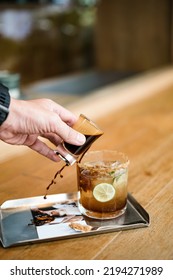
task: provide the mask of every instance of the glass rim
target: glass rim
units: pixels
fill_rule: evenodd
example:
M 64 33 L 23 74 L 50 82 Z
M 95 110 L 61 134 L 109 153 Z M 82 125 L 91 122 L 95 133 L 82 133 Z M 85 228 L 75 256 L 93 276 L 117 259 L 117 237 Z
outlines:
M 79 116 L 80 119 L 80 117 L 87 121 L 94 127 L 101 132 L 102 132 L 103 135 L 103 130 L 93 121 L 89 118 L 85 116 L 85 115 L 81 113 Z
M 127 155 L 124 153 L 117 150 L 107 149 L 103 149 L 105 150 L 95 150 L 89 151 L 85 153 L 81 160 L 81 163 L 80 161 L 78 162 L 77 163 L 78 166 L 84 166 L 85 162 L 85 157 L 87 157 L 89 155 L 99 154 L 104 153 L 102 154 L 106 153 L 110 153 L 111 155 L 116 154 L 122 157 L 123 161 L 121 162 L 120 162 L 119 166 L 117 166 L 116 170 L 123 168 L 127 168 L 130 162 L 130 161 Z M 116 162 L 116 157 L 115 160 Z

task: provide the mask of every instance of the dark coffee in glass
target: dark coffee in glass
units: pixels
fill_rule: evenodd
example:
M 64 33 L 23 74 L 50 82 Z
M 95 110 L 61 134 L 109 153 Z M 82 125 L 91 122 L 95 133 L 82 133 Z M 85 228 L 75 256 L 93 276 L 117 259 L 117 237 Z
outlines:
M 85 135 L 86 139 L 86 141 L 83 145 L 79 146 L 70 144 L 66 142 L 61 143 L 57 148 L 57 153 L 60 157 L 62 159 L 67 163 L 69 163 L 69 165 L 72 165 L 76 161 L 79 156 L 86 152 L 96 139 L 98 139 L 103 133 L 103 131 L 93 122 L 82 114 L 79 117 L 78 121 L 76 122 L 72 128 Z
M 101 136 L 101 134 L 99 135 L 85 135 L 86 139 L 86 142 L 81 146 L 72 145 L 68 143 L 64 142 L 64 145 L 67 150 L 74 155 L 79 156 L 79 155 L 84 153 L 92 144 L 97 138 Z

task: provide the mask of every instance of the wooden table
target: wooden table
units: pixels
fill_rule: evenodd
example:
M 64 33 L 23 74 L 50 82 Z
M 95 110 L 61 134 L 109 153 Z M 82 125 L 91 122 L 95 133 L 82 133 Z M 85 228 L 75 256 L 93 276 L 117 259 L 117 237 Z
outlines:
M 149 227 L 137 229 L 69 239 L 22 246 L 4 249 L 0 246 L 0 259 L 31 259 L 60 259 L 64 260 L 69 259 L 141 259 L 173 259 L 173 253 L 173 144 L 173 85 L 170 81 L 156 89 L 150 88 L 146 89 L 147 95 L 139 98 L 140 92 L 140 86 L 138 91 L 139 95 L 133 96 L 133 89 L 130 84 L 126 84 L 127 91 L 132 91 L 127 97 L 130 102 L 125 102 L 125 106 L 117 106 L 115 101 L 119 99 L 119 94 L 110 96 L 106 95 L 106 92 L 111 92 L 111 87 L 103 90 L 91 96 L 86 100 L 81 100 L 78 105 L 76 103 L 71 106 L 77 113 L 80 108 L 87 113 L 92 112 L 90 114 L 104 131 L 104 135 L 92 146 L 92 149 L 113 149 L 125 152 L 130 157 L 129 180 L 129 191 L 147 211 L 150 215 L 151 223 Z M 43 195 L 46 187 L 50 180 L 61 164 L 54 163 L 28 149 L 20 153 L 20 148 L 18 147 L 19 153 L 1 162 L 0 189 L 1 194 L 0 199 L 1 205 L 5 200 L 27 197 Z M 59 193 L 72 192 L 77 190 L 76 183 L 76 174 L 75 165 L 64 171 L 64 178 L 59 180 L 58 184 L 52 187 L 49 194 Z M 103 93 L 105 91 L 105 100 L 110 98 L 110 109 L 105 107 L 104 111 Z M 96 117 L 92 111 L 93 106 L 102 108 L 100 112 Z M 160 82 L 158 72 L 158 76 L 148 78 L 156 84 Z M 146 84 L 146 79 L 145 82 L 138 81 L 141 86 L 141 93 Z M 111 100 L 116 104 L 114 110 Z M 134 80 L 133 86 L 137 84 L 137 80 Z M 94 105 L 95 97 L 98 103 Z M 89 109 L 87 101 L 91 103 Z M 118 88 L 112 88 L 113 91 Z

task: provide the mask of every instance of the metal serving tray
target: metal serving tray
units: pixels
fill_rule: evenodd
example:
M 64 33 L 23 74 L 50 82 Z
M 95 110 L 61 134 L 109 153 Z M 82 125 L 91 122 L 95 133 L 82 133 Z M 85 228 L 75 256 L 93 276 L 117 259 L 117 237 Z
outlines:
M 48 195 L 46 201 L 43 196 L 12 200 L 9 200 L 3 203 L 0 208 L 0 237 L 3 248 L 19 245 L 28 244 L 39 242 L 70 238 L 78 237 L 104 233 L 125 230 L 145 227 L 149 226 L 149 215 L 144 209 L 134 198 L 131 194 L 128 194 L 127 208 L 125 214 L 117 218 L 109 220 L 95 220 L 84 217 L 80 214 L 77 206 L 78 198 L 78 193 L 66 193 L 64 194 Z M 63 216 L 59 217 L 50 218 L 50 212 L 55 214 L 56 211 Z M 46 222 L 46 217 L 48 218 Z

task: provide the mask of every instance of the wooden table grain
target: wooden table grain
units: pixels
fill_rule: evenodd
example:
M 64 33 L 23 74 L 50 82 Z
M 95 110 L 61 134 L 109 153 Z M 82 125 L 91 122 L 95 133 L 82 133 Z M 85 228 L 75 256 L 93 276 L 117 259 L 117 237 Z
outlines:
M 141 260 L 146 259 L 163 259 L 168 260 L 173 258 L 173 154 L 173 84 L 169 83 L 162 88 L 155 90 L 154 94 L 150 94 L 146 97 L 137 99 L 136 102 L 131 102 L 114 110 L 111 103 L 110 110 L 105 108 L 105 112 L 100 112 L 99 117 L 97 114 L 97 122 L 104 132 L 103 136 L 95 142 L 91 149 L 95 150 L 100 149 L 113 149 L 125 152 L 129 157 L 130 161 L 129 174 L 129 182 L 128 187 L 130 192 L 146 210 L 150 216 L 151 223 L 149 227 L 83 237 L 47 242 L 4 249 L 1 245 L 0 248 L 0 259 L 9 260 L 57 259 L 65 260 L 69 259 L 74 260 L 94 260 L 137 259 Z M 25 151 L 14 155 L 1 162 L 0 185 L 0 204 L 7 200 L 12 199 L 35 196 L 44 195 L 46 187 L 55 173 L 62 163 L 54 163 L 28 149 Z M 64 178 L 60 180 L 50 190 L 49 194 L 72 192 L 77 190 L 76 181 L 76 171 L 75 166 L 67 168 L 64 172 Z M 104 109 L 104 104 L 100 104 L 100 108 Z M 85 102 L 87 111 L 89 105 Z M 116 100 L 115 96 L 112 100 Z

